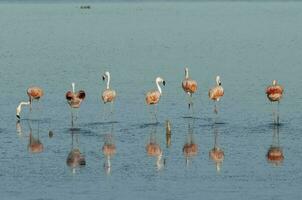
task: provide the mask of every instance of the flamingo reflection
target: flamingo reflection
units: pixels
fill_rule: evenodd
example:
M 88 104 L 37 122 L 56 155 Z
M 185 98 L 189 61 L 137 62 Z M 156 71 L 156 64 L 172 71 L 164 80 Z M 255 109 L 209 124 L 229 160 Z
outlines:
M 44 148 L 43 144 L 42 143 L 39 138 L 39 120 L 38 123 L 38 127 L 37 134 L 35 134 L 33 133 L 33 129 L 32 129 L 30 121 L 28 121 L 29 129 L 30 130 L 29 135 L 29 140 L 28 149 L 30 153 L 39 153 L 43 152 Z
M 87 165 L 86 164 L 85 156 L 81 153 L 79 145 L 79 134 L 78 130 L 74 129 L 71 129 L 72 142 L 71 149 L 67 157 L 66 162 L 68 166 L 72 169 L 73 173 L 77 172 L 76 171 L 76 168 L 83 166 Z
M 214 146 L 209 152 L 209 156 L 214 162 L 216 166 L 216 171 L 219 172 L 220 172 L 221 168 L 224 158 L 224 152 L 220 147 L 218 141 L 219 136 L 218 129 L 216 126 L 216 124 L 214 124 Z
M 186 137 L 186 142 L 183 147 L 183 153 L 185 157 L 187 166 L 189 165 L 190 160 L 198 154 L 198 144 L 195 143 L 194 134 L 194 120 L 193 118 L 189 118 L 188 125 L 188 131 Z
M 110 174 L 111 172 L 111 161 L 110 159 L 115 155 L 116 151 L 116 146 L 114 140 L 114 124 L 112 123 L 111 129 L 109 133 L 105 136 L 105 139 L 103 147 L 102 146 L 102 151 L 106 159 L 106 163 L 104 164 L 104 168 L 107 174 Z
M 157 136 L 157 125 L 153 126 L 151 126 L 151 131 L 145 148 L 146 148 L 147 155 L 151 157 L 155 157 L 156 159 L 156 166 L 157 170 L 161 170 L 165 164 L 165 160 L 161 157 L 163 157 L 163 152 L 161 148 L 159 139 Z
M 284 156 L 282 148 L 280 147 L 279 134 L 279 127 L 278 125 L 274 125 L 273 128 L 273 133 L 272 144 L 268 150 L 268 151 L 266 155 L 267 161 L 272 164 L 276 166 L 281 165 L 284 159 Z

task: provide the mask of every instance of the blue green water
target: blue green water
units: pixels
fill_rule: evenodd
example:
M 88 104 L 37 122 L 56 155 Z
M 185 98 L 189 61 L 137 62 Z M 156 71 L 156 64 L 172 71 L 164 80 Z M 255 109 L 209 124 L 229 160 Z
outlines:
M 0 156 L 1 198 L 6 199 L 153 199 L 201 199 L 300 199 L 302 179 L 301 164 L 301 106 L 302 96 L 299 91 L 302 68 L 301 34 L 302 4 L 298 2 L 281 3 L 238 2 L 197 3 L 94 3 L 89 10 L 79 9 L 80 4 L 0 4 Z M 272 106 L 266 98 L 264 91 L 274 78 L 286 88 L 280 107 L 279 145 L 283 148 L 284 159 L 281 165 L 275 166 L 267 161 L 266 154 L 273 141 Z M 99 96 L 105 85 L 100 78 L 104 70 L 110 70 L 112 78 L 112 87 L 119 93 L 114 108 L 114 124 L 103 123 L 103 106 Z M 144 101 L 144 93 L 155 87 L 154 78 L 161 75 L 167 82 L 158 109 L 158 125 L 149 125 L 150 115 Z M 70 111 L 65 99 L 65 92 L 70 89 L 74 80 L 77 89 L 84 89 L 87 96 L 81 106 L 76 130 L 70 128 Z M 15 109 L 19 102 L 27 99 L 26 90 L 31 84 L 44 88 L 45 94 L 30 116 L 28 107 L 23 109 L 21 122 L 16 129 Z M 194 96 L 195 119 L 184 118 L 187 114 L 186 96 L 181 87 L 185 65 L 189 65 L 191 77 L 199 83 L 199 90 Z M 215 84 L 215 77 L 219 73 L 226 93 L 219 104 L 219 124 L 214 125 L 213 103 L 207 97 L 208 89 Z M 150 136 L 155 134 L 162 150 L 165 166 L 158 171 L 155 158 L 148 157 L 145 148 Z M 86 166 L 73 170 L 65 163 L 72 146 L 72 133 L 75 134 L 74 146 L 78 146 L 86 159 Z M 193 124 L 194 137 L 199 149 L 198 154 L 187 163 L 182 151 L 188 132 L 188 124 Z M 106 160 L 102 152 L 102 147 L 107 137 L 115 138 L 116 153 L 111 159 L 111 171 L 108 175 L 104 166 Z M 225 156 L 219 173 L 209 156 L 209 151 L 213 148 L 215 131 Z M 28 147 L 30 126 L 44 147 L 43 153 L 31 154 Z M 165 120 L 170 120 L 172 125 L 171 147 L 166 147 Z M 53 130 L 54 136 L 49 138 L 48 131 Z

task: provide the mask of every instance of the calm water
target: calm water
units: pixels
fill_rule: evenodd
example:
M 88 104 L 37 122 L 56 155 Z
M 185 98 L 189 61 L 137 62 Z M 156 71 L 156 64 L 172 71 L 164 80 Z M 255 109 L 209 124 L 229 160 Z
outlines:
M 238 3 L 222 2 L 218 3 L 109 3 L 92 4 L 91 10 L 80 10 L 78 4 L 0 4 L 0 105 L 1 111 L 0 130 L 1 196 L 5 199 L 138 199 L 199 199 L 203 197 L 209 199 L 301 199 L 302 172 L 301 123 L 301 106 L 302 96 L 298 90 L 301 83 L 302 63 L 301 38 L 302 3 L 295 2 L 287 3 Z M 111 71 L 113 88 L 118 92 L 113 123 L 102 123 L 104 106 L 99 99 L 105 85 L 100 78 L 105 69 Z M 144 92 L 155 87 L 154 80 L 160 74 L 167 82 L 158 110 L 159 125 L 150 125 L 150 116 L 144 101 Z M 282 123 L 276 131 L 272 124 L 272 106 L 268 102 L 264 93 L 265 88 L 273 79 L 277 79 L 285 88 L 285 95 L 280 105 L 280 118 Z M 22 115 L 24 119 L 16 126 L 15 109 L 19 101 L 27 99 L 26 88 L 31 85 L 40 85 L 45 91 L 45 95 L 30 117 L 28 108 L 24 108 Z M 80 109 L 76 129 L 71 129 L 70 112 L 64 96 L 66 91 L 71 89 L 71 81 L 76 81 L 76 88 L 85 90 L 87 95 Z M 190 74 L 199 84 L 199 89 L 194 98 L 195 119 L 184 118 L 187 114 L 186 97 L 180 86 L 184 73 L 184 65 L 190 66 Z M 219 124 L 214 125 L 213 103 L 207 99 L 207 90 L 215 84 L 214 78 L 218 73 L 221 77 L 225 95 L 219 105 Z M 283 149 L 284 159 L 281 165 L 275 166 L 267 161 L 266 154 L 273 143 L 273 134 L 279 131 L 279 144 Z M 156 164 L 156 158 L 148 157 L 145 148 L 151 136 L 161 147 L 166 165 L 159 170 Z M 67 166 L 66 159 L 72 147 L 78 147 L 85 156 L 86 166 L 74 170 Z M 225 156 L 218 173 L 214 162 L 208 156 L 214 145 L 215 134 L 218 135 L 218 143 Z M 112 139 L 116 146 L 116 153 L 111 159 L 110 173 L 106 172 L 106 160 L 101 148 L 108 139 Z M 198 146 L 198 154 L 187 161 L 182 151 L 184 144 L 191 135 Z M 39 139 L 44 148 L 42 153 L 34 154 L 28 151 L 30 128 L 33 136 Z M 172 125 L 171 147 L 166 147 L 165 120 L 170 120 Z M 51 138 L 47 135 L 50 129 L 55 135 Z

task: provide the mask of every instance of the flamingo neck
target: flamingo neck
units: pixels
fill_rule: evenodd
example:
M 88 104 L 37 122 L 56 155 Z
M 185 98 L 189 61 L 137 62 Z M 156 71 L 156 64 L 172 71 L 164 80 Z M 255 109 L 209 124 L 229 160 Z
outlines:
M 188 79 L 189 77 L 189 75 L 188 68 L 185 68 L 185 78 Z
M 220 78 L 220 76 L 217 76 L 216 79 L 216 83 L 219 87 L 221 85 Z
M 107 82 L 106 89 L 109 89 L 110 87 L 110 74 L 108 72 L 107 77 Z
M 273 86 L 276 86 L 277 82 L 276 80 L 273 80 Z
M 72 83 L 72 92 L 75 93 L 75 83 Z
M 160 81 L 156 80 L 156 83 L 159 93 L 162 94 L 162 90 L 159 84 L 159 82 Z

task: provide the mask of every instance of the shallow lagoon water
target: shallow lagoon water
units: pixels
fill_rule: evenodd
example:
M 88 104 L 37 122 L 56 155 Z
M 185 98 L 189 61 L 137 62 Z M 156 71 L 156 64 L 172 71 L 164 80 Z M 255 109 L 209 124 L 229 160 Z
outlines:
M 203 197 L 209 199 L 299 199 L 301 195 L 300 186 L 302 182 L 301 165 L 301 95 L 298 91 L 301 80 L 301 34 L 302 4 L 298 2 L 280 3 L 221 2 L 215 3 L 204 2 L 200 3 L 107 3 L 91 4 L 91 10 L 81 10 L 77 4 L 0 4 L 0 86 L 1 91 L 0 102 L 1 112 L 0 131 L 1 193 L 4 199 L 84 199 L 131 199 L 135 198 L 146 199 L 199 199 Z M 279 141 L 284 153 L 284 161 L 278 167 L 267 162 L 266 154 L 273 141 L 272 108 L 264 93 L 265 88 L 273 79 L 277 79 L 286 88 L 280 107 Z M 100 101 L 100 94 L 105 85 L 100 78 L 105 69 L 111 71 L 113 88 L 118 92 L 113 123 L 103 123 L 103 105 Z M 158 110 L 159 125 L 150 125 L 150 117 L 144 101 L 144 92 L 155 87 L 154 80 L 160 74 L 167 82 Z M 29 118 L 28 108 L 23 110 L 23 120 L 16 126 L 15 109 L 20 100 L 26 100 L 26 88 L 31 85 L 40 85 L 46 93 Z M 183 78 L 185 65 L 190 66 L 190 74 L 199 84 L 199 91 L 194 97 L 195 119 L 184 118 L 187 114 L 186 97 L 180 86 Z M 86 90 L 87 97 L 81 106 L 75 129 L 71 129 L 70 112 L 64 96 L 74 80 L 76 88 Z M 217 73 L 221 76 L 225 94 L 219 105 L 218 123 L 214 126 L 213 103 L 207 99 L 207 90 L 214 85 Z M 155 135 L 163 151 L 164 167 L 158 171 L 154 158 L 147 156 L 145 147 L 151 134 Z M 86 159 L 86 166 L 72 170 L 65 163 L 72 146 L 72 133 L 77 137 L 73 144 L 80 148 Z M 190 159 L 187 165 L 182 149 L 187 139 L 189 123 L 193 124 L 194 141 L 199 147 L 198 155 Z M 104 167 L 106 160 L 101 149 L 109 134 L 114 139 L 117 150 L 111 161 L 111 171 L 108 176 Z M 219 173 L 208 152 L 213 148 L 215 131 L 218 135 L 219 145 L 224 151 L 225 156 Z M 43 153 L 31 154 L 28 149 L 30 126 L 34 136 L 38 137 L 44 148 Z M 170 120 L 172 125 L 171 147 L 167 148 L 165 142 L 165 120 Z M 53 130 L 54 136 L 49 138 L 48 131 Z

